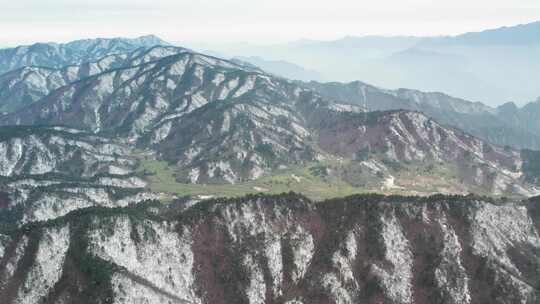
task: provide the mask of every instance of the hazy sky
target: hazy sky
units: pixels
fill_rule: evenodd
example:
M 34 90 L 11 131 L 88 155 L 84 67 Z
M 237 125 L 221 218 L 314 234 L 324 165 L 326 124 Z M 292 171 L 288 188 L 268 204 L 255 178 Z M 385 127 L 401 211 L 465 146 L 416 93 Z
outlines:
M 330 1 L 310 0 L 155 0 L 148 1 L 135 0 L 0 0 L 0 45 L 4 46 L 41 41 L 65 41 L 82 38 L 121 36 L 136 36 L 153 33 L 173 42 L 232 42 L 247 41 L 257 43 L 275 43 L 303 38 L 314 39 L 334 39 L 349 35 L 367 35 L 371 34 L 394 35 L 426 35 L 455 34 L 540 20 L 540 0 L 334 0 Z

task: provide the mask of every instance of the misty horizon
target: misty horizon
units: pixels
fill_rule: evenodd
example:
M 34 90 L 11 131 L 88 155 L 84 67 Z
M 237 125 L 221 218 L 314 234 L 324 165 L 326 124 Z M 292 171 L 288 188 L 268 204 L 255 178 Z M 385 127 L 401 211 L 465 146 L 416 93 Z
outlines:
M 191 45 L 210 45 L 208 46 L 217 45 L 224 46 L 233 45 L 260 46 L 275 45 L 297 43 L 330 42 L 342 41 L 348 39 L 371 38 L 436 38 L 457 37 L 465 34 L 480 33 L 488 31 L 522 26 L 536 23 L 540 23 L 540 15 L 538 19 L 533 19 L 527 22 L 517 23 L 502 24 L 473 29 L 460 32 L 448 32 L 436 34 L 424 34 L 426 35 L 411 33 L 383 34 L 372 33 L 356 34 L 347 34 L 330 38 L 321 37 L 320 39 L 303 37 L 302 36 L 286 40 L 264 41 L 236 40 L 226 40 L 213 42 L 208 40 L 196 40 L 168 39 L 166 35 L 162 35 L 155 32 L 146 32 L 134 33 L 127 35 L 115 34 L 103 35 L 81 36 L 71 39 L 64 39 L 50 40 L 38 38 L 34 40 L 29 40 L 25 42 L 4 42 L 0 39 L 0 48 L 8 48 L 39 43 L 53 43 L 62 44 L 80 40 L 103 39 L 112 39 L 125 38 L 132 39 L 150 36 L 154 36 L 174 45 L 188 47 Z
M 119 0 L 113 2 L 100 0 L 90 2 L 61 0 L 52 0 L 45 3 L 28 0 L 4 3 L 0 16 L 0 24 L 4 30 L 0 35 L 0 46 L 12 46 L 41 41 L 65 42 L 82 38 L 111 37 L 131 37 L 150 34 L 155 34 L 166 40 L 178 43 L 184 42 L 197 43 L 210 41 L 224 43 L 248 42 L 261 44 L 289 42 L 302 39 L 315 40 L 334 40 L 348 36 L 415 36 L 420 37 L 445 36 L 528 23 L 540 20 L 540 2 L 531 0 L 523 0 L 518 4 L 508 0 L 487 1 L 481 0 L 473 3 L 464 0 L 440 2 L 436 4 L 423 0 L 392 1 L 388 0 L 362 2 L 349 0 L 336 0 L 331 5 L 304 0 L 292 2 L 283 0 L 261 1 L 254 5 L 242 0 L 226 0 L 216 3 L 211 1 L 157 0 L 152 2 Z

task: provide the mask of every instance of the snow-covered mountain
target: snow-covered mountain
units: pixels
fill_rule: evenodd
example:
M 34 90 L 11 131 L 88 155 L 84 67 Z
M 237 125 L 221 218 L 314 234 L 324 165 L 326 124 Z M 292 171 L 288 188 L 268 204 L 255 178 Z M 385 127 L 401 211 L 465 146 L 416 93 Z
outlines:
M 4 199 L 11 203 L 2 205 L 0 213 L 0 225 L 19 224 L 56 218 L 75 210 L 95 206 L 118 207 L 158 197 L 158 195 L 149 193 L 144 189 L 147 183 L 134 173 L 138 161 L 132 156 L 129 148 L 108 139 L 77 130 L 58 127 L 2 127 L 0 131 L 0 191 L 5 191 Z
M 4 74 L 0 76 L 0 112 L 13 112 L 22 108 L 48 95 L 53 91 L 61 87 L 78 81 L 110 70 L 138 65 L 145 63 L 184 51 L 183 48 L 168 46 L 156 46 L 145 48 L 139 48 L 131 52 L 108 55 L 93 62 L 85 62 L 78 65 L 71 65 L 60 68 L 29 66 L 18 69 Z
M 160 45 L 167 46 L 169 44 L 155 36 L 151 35 L 132 39 L 120 38 L 104 39 L 106 38 L 79 40 L 63 44 L 53 43 L 38 43 L 27 46 L 21 46 L 13 48 L 0 49 L 0 74 L 23 67 L 34 66 L 53 68 L 60 68 L 70 65 L 75 65 L 87 62 L 93 62 L 106 56 L 114 54 L 130 52 L 140 48 L 149 48 Z

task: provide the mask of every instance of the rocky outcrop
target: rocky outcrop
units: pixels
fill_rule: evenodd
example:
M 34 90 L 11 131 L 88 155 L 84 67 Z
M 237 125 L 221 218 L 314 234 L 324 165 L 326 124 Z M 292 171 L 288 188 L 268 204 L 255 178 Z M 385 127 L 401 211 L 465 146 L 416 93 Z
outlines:
M 523 202 L 487 201 L 481 198 L 436 196 L 424 199 L 367 195 L 314 203 L 301 196 L 290 194 L 277 196 L 254 196 L 233 200 L 218 200 L 201 202 L 178 213 L 158 204 L 118 209 L 92 209 L 77 211 L 58 219 L 10 232 L 2 243 L 5 249 L 0 262 L 0 294 L 7 303 L 59 303 L 356 303 L 536 303 L 538 299 L 538 266 L 540 216 L 537 200 Z

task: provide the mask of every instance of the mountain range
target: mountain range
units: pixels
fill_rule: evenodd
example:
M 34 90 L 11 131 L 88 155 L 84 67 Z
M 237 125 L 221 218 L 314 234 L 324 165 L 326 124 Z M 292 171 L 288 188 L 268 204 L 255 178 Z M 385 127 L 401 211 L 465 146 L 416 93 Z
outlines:
M 361 80 L 383 87 L 396 89 L 401 88 L 414 88 L 426 91 L 444 92 L 468 100 L 478 101 L 494 106 L 509 102 L 524 103 L 535 100 L 540 94 L 540 89 L 537 84 L 540 68 L 540 21 L 526 24 L 452 36 L 430 37 L 412 37 L 350 36 L 332 41 L 303 40 L 295 42 L 271 45 L 236 44 L 230 43 L 226 45 L 212 44 L 193 45 L 194 49 L 215 51 L 230 57 L 241 56 L 257 56 L 269 61 L 286 61 L 314 71 L 324 79 L 343 82 Z M 300 74 L 296 76 L 290 72 L 287 76 L 293 79 L 305 80 L 304 75 Z M 279 74 L 277 64 L 273 70 Z
M 387 91 L 360 83 L 344 84 L 299 83 L 275 76 L 242 61 L 230 61 L 171 46 L 159 45 L 123 53 L 108 54 L 96 62 L 56 69 L 28 67 L 9 72 L 3 76 L 7 94 L 6 104 L 15 110 L 3 116 L 0 125 L 58 125 L 110 137 L 119 142 L 153 154 L 152 160 L 167 162 L 175 183 L 208 184 L 245 184 L 267 176 L 286 174 L 302 179 L 316 178 L 327 184 L 326 179 L 332 178 L 356 188 L 402 190 L 411 191 L 418 184 L 420 193 L 460 193 L 475 192 L 518 195 L 531 195 L 537 193 L 536 186 L 528 182 L 535 179 L 523 164 L 527 161 L 521 152 L 510 147 L 503 148 L 490 144 L 489 139 L 497 138 L 497 144 L 508 143 L 491 127 L 498 112 L 479 103 L 475 104 L 440 94 L 432 94 L 409 90 Z M 313 166 L 321 168 L 320 176 L 307 175 L 301 178 L 289 169 Z M 526 128 L 514 130 L 509 127 L 503 129 L 509 140 L 519 141 L 517 134 L 527 138 Z M 455 128 L 460 127 L 487 140 L 483 141 Z M 251 188 L 272 191 L 273 187 L 257 185 Z M 515 144 L 534 143 L 534 137 Z M 439 175 L 441 170 L 449 176 L 443 179 Z M 483 125 L 477 116 L 492 124 Z M 435 179 L 427 183 L 420 181 L 424 178 Z M 380 112 L 365 113 L 366 108 Z M 420 170 L 412 176 L 404 174 Z M 343 162 L 352 163 L 343 168 Z M 458 118 L 452 120 L 449 113 Z
M 346 83 L 305 82 L 284 78 L 257 66 L 249 57 L 227 60 L 171 45 L 153 36 L 132 39 L 100 39 L 61 44 L 44 44 L 0 50 L 0 168 L 0 299 L 6 303 L 385 303 L 536 303 L 539 297 L 540 207 L 540 153 L 529 148 L 538 147 L 538 101 L 519 109 L 514 103 L 495 108 L 438 93 L 383 89 L 360 82 Z

